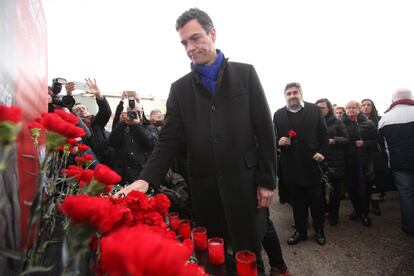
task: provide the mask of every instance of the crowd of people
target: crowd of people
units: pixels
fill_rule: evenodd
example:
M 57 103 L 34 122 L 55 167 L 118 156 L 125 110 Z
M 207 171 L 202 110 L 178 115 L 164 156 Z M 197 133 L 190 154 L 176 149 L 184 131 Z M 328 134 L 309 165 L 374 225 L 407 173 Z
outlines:
M 172 84 L 165 117 L 160 110 L 153 110 L 148 118 L 143 114 L 138 96 L 131 97 L 124 93 L 116 109 L 111 133 L 105 129 L 113 111 L 94 80 L 86 80 L 99 108 L 96 114 L 90 114 L 84 105 L 76 102 L 69 110 L 81 118 L 80 122 L 88 133 L 83 142 L 91 147 L 97 163 L 104 163 L 116 171 L 122 178 L 122 189 L 115 196 L 137 190 L 147 193 L 165 192 L 173 203 L 173 208 L 192 219 L 194 226 L 207 226 L 209 236 L 219 236 L 224 238 L 227 249 L 231 251 L 250 250 L 256 254 L 259 275 L 264 275 L 264 266 L 261 256 L 262 245 L 269 257 L 270 275 L 289 275 L 274 225 L 268 216 L 278 178 L 280 202 L 287 202 L 292 206 L 295 232 L 286 242 L 291 246 L 308 239 L 308 213 L 310 208 L 316 243 L 324 245 L 327 240 L 324 231 L 325 215 L 331 227 L 338 224 L 341 198 L 350 197 L 354 211 L 349 215 L 349 220 L 360 220 L 363 226 L 371 226 L 370 214 L 381 215 L 380 204 L 386 191 L 393 189 L 394 182 L 400 193 L 402 220 L 402 230 L 414 236 L 414 101 L 410 90 L 401 89 L 393 94 L 393 103 L 383 117 L 379 117 L 373 100 L 350 101 L 343 107 L 333 105 L 325 97 L 314 104 L 304 101 L 300 83 L 288 83 L 283 91 L 287 103 L 275 113 L 272 121 L 269 107 L 257 73 L 252 65 L 228 61 L 220 50 L 215 48 L 216 32 L 212 20 L 205 12 L 195 8 L 185 12 L 177 19 L 176 28 L 186 52 L 191 61 L 191 72 Z M 65 85 L 69 98 L 76 86 L 70 81 Z M 123 106 L 128 99 L 128 107 Z

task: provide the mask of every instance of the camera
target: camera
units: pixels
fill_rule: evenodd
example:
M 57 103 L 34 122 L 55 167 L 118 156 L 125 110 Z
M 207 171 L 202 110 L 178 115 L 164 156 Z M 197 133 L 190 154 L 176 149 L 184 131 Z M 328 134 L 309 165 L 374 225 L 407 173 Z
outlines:
M 55 78 L 52 80 L 52 84 L 53 85 L 49 86 L 49 90 L 53 92 L 51 96 L 52 100 L 51 104 L 53 105 L 48 109 L 53 111 L 54 108 L 67 108 L 71 109 L 75 103 L 74 97 L 70 96 L 61 96 L 59 95 L 62 89 L 62 86 L 66 84 L 67 80 L 63 78 Z
M 62 90 L 62 86 L 66 84 L 67 82 L 67 80 L 63 78 L 54 78 L 52 81 L 52 86 L 50 88 L 52 91 L 54 95 L 58 95 L 61 91 Z
M 132 119 L 131 120 L 140 118 L 141 120 L 141 114 L 140 112 L 135 110 L 136 92 L 134 91 L 125 91 L 125 92 L 127 95 L 129 111 L 128 110 L 127 115 L 128 119 Z

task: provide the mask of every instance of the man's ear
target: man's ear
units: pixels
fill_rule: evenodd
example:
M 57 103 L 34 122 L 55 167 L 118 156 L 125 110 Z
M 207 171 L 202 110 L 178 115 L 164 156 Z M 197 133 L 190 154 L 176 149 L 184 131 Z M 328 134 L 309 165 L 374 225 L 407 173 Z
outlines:
M 214 27 L 212 27 L 209 34 L 213 42 L 215 43 L 216 39 L 216 31 Z

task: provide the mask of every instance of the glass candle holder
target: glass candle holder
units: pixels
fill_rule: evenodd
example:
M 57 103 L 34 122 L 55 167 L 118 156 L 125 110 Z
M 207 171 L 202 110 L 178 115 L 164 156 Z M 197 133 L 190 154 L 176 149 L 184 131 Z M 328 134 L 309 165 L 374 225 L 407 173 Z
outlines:
M 208 256 L 210 264 L 214 265 L 215 266 L 223 265 L 225 261 L 224 250 L 224 242 L 222 238 L 215 237 L 208 239 Z
M 177 231 L 179 229 L 180 223 L 179 213 L 173 212 L 168 215 L 169 219 L 169 226 L 171 230 Z
M 191 237 L 191 223 L 189 219 L 184 219 L 180 221 L 179 229 L 178 230 L 179 234 L 184 238 L 182 239 L 190 239 Z
M 201 226 L 202 227 L 197 227 L 192 230 L 193 239 L 194 243 L 194 246 L 196 250 L 202 251 L 207 249 L 207 230 L 206 228 Z
M 244 250 L 236 253 L 236 263 L 237 275 L 240 276 L 257 276 L 256 256 L 254 252 L 246 250 Z

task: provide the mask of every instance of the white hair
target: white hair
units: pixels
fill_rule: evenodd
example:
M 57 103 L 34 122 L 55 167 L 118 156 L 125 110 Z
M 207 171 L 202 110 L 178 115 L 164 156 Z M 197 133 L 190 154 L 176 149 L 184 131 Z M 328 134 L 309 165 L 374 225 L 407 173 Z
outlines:
M 394 92 L 392 96 L 392 100 L 393 102 L 398 100 L 407 99 L 413 99 L 413 97 L 412 92 L 408 89 L 404 88 L 400 88 Z

